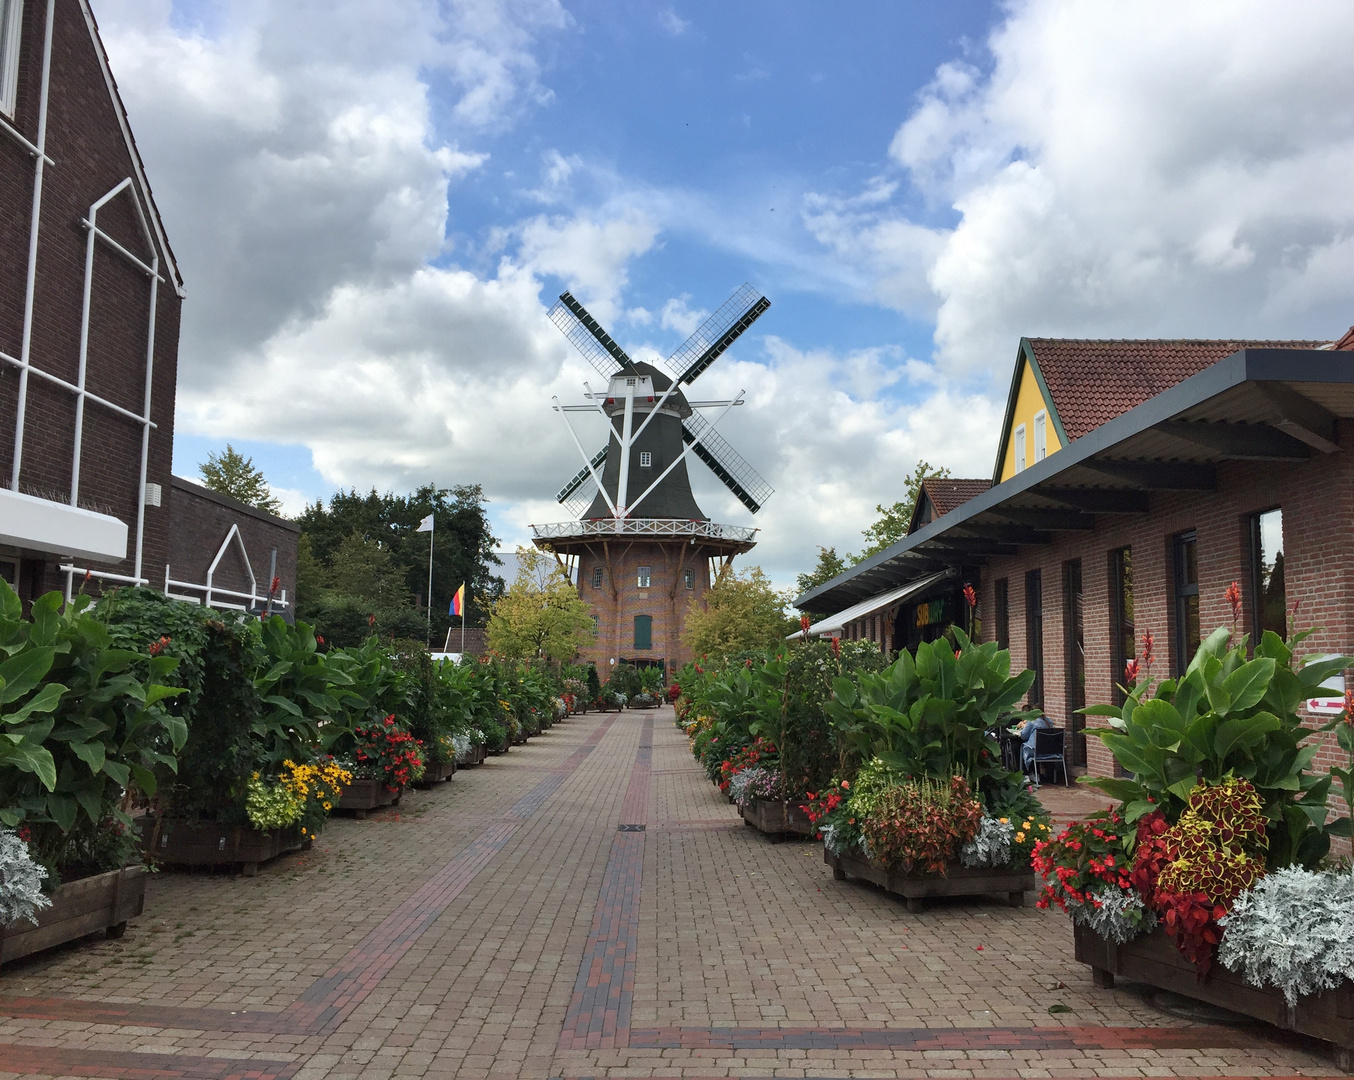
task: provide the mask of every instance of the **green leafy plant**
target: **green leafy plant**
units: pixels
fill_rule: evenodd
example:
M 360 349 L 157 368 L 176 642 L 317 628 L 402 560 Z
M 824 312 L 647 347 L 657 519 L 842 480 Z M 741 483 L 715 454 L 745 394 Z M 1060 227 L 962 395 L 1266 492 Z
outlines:
M 1296 709 L 1327 679 L 1352 663 L 1345 656 L 1296 665 L 1293 650 L 1311 631 L 1293 634 L 1290 645 L 1268 630 L 1248 660 L 1246 636 L 1232 642 L 1232 632 L 1223 627 L 1208 635 L 1182 677 L 1154 683 L 1149 676 L 1132 687 L 1123 706 L 1094 706 L 1081 711 L 1108 719 L 1108 727 L 1089 728 L 1086 734 L 1099 737 L 1131 778 L 1100 778 L 1084 781 L 1123 801 L 1124 816 L 1129 825 L 1159 808 L 1170 823 L 1179 819 L 1198 783 L 1220 784 L 1228 775 L 1248 780 L 1258 794 L 1269 840 L 1268 865 L 1315 867 L 1328 852 L 1332 828 L 1325 826 L 1331 777 L 1308 772 L 1318 750 Z

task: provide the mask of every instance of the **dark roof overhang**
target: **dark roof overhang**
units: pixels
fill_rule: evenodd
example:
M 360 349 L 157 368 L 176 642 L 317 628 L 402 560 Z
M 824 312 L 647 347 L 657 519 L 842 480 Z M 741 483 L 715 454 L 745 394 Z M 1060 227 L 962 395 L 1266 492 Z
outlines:
M 1330 350 L 1241 349 L 1097 428 L 1002 483 L 996 485 L 795 601 L 803 611 L 832 613 L 947 566 L 975 566 L 1033 544 L 1049 543 L 1056 532 L 1094 529 L 1097 515 L 1147 513 L 1155 491 L 1215 491 L 1217 464 L 1234 460 L 1292 462 L 1337 451 L 1335 420 L 1354 416 L 1354 355 Z

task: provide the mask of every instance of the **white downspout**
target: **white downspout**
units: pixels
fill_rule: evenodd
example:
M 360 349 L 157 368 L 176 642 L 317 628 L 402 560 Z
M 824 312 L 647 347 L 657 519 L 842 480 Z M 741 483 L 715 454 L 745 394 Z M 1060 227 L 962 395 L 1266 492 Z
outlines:
M 15 439 L 10 488 L 17 492 L 19 488 L 22 463 L 32 332 L 42 193 L 43 189 L 53 30 L 56 0 L 48 0 L 45 26 L 36 154 L 27 269 L 25 301 L 15 425 Z
M 158 287 L 158 253 L 154 253 L 151 260 L 152 271 L 146 368 L 144 391 L 144 421 L 142 425 L 142 439 L 138 496 L 134 575 L 139 585 L 142 577 L 143 547 L 150 430 Z

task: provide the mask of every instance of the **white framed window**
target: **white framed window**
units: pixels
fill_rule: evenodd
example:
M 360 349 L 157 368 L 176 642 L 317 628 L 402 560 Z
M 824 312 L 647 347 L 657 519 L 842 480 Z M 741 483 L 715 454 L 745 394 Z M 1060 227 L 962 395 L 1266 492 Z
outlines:
M 1044 460 L 1047 455 L 1047 415 L 1045 410 L 1040 410 L 1034 416 L 1034 457 L 1035 463 Z
M 16 109 L 19 51 L 23 0 L 0 0 L 0 111 L 12 119 Z
M 603 582 L 603 566 L 597 565 L 592 568 L 592 587 L 595 589 L 601 589 Z
M 640 468 L 652 468 L 652 455 L 650 451 L 640 451 Z
M 1022 472 L 1026 467 L 1026 428 L 1024 424 L 1019 424 L 1015 431 L 1014 445 L 1015 461 L 1014 468 L 1016 473 Z
M 651 567 L 647 566 L 639 566 L 637 570 L 637 584 L 639 588 L 649 588 L 651 583 Z
M 685 588 L 689 590 L 694 590 L 695 586 L 695 570 L 691 568 L 684 569 L 683 575 Z

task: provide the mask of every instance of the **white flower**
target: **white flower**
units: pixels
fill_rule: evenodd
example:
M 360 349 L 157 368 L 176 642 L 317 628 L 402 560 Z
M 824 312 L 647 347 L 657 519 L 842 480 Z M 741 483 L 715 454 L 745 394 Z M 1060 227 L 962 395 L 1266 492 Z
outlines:
M 41 885 L 47 875 L 47 870 L 33 860 L 26 844 L 13 830 L 0 828 L 0 926 L 11 927 L 24 920 L 37 924 L 36 911 L 51 905 L 50 899 L 41 892 Z

